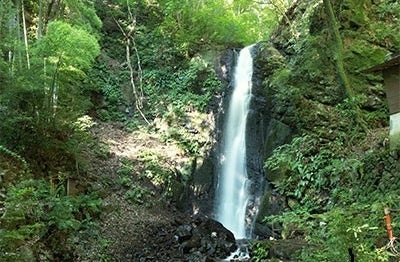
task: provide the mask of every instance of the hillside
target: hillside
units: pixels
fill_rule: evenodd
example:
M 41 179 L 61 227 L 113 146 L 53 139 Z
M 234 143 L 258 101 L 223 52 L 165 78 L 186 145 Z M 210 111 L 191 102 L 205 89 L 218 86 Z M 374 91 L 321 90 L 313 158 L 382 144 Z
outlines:
M 389 146 L 389 112 L 382 74 L 373 74 L 363 71 L 385 61 L 400 50 L 399 20 L 400 4 L 396 0 L 292 1 L 195 1 L 128 1 L 5 1 L 0 4 L 0 157 L 0 250 L 0 261 L 217 261 L 237 248 L 233 234 L 211 218 L 214 198 L 216 164 L 226 100 L 229 96 L 236 51 L 255 42 L 254 60 L 253 119 L 258 120 L 248 128 L 259 132 L 250 138 L 254 151 L 263 152 L 249 157 L 250 161 L 262 161 L 257 171 L 264 176 L 266 186 L 255 226 L 256 238 L 247 243 L 253 261 L 349 261 L 397 261 L 399 248 L 397 242 L 389 242 L 383 218 L 385 206 L 392 209 L 393 235 L 399 236 L 400 150 Z

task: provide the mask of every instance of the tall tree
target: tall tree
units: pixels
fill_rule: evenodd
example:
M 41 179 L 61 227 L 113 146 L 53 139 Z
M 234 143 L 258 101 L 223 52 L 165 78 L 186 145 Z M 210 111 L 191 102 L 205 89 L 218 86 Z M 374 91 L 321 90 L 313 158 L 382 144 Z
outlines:
M 39 0 L 38 8 L 37 21 L 37 30 L 36 35 L 37 39 L 39 39 L 41 38 L 43 34 L 44 20 L 44 16 L 43 12 L 44 6 L 44 1 L 46 0 Z
M 354 96 L 346 73 L 344 68 L 343 55 L 343 44 L 342 39 L 340 35 L 338 24 L 330 0 L 323 0 L 327 14 L 328 14 L 329 22 L 334 38 L 336 46 L 336 65 L 339 77 L 343 87 L 346 99 L 347 98 L 351 98 Z
M 21 0 L 21 13 L 23 26 L 24 38 L 25 51 L 26 55 L 27 68 L 30 69 L 30 63 L 29 50 L 28 43 L 27 26 L 25 16 L 25 11 L 24 2 L 25 1 Z
M 347 101 L 352 109 L 354 113 L 355 122 L 364 130 L 367 130 L 366 124 L 362 117 L 360 110 L 355 101 L 354 93 L 351 87 L 350 82 L 345 71 L 344 65 L 343 54 L 343 44 L 339 29 L 338 23 L 330 0 L 323 0 L 324 5 L 327 13 L 331 30 L 334 37 L 335 45 L 336 49 L 335 56 L 336 66 L 338 74 L 341 84 L 343 88 L 344 97 Z
M 265 39 L 277 21 L 277 16 L 270 4 L 259 1 L 244 0 L 236 1 L 214 0 L 203 0 L 197 1 L 193 5 L 193 1 L 159 0 L 160 5 L 165 18 L 160 28 L 163 33 L 177 41 L 179 45 L 195 52 L 204 45 L 210 44 L 215 45 L 230 46 L 247 45 Z
M 49 74 L 51 77 L 47 99 L 52 110 L 55 110 L 57 105 L 59 84 L 60 85 L 68 86 L 71 80 L 67 78 L 73 77 L 78 79 L 84 76 L 84 70 L 89 69 L 92 63 L 101 50 L 96 39 L 83 29 L 73 27 L 64 22 L 57 21 L 49 24 L 46 35 L 39 41 L 38 50 L 36 51 L 50 63 L 47 63 L 43 74 L 45 77 Z
M 68 154 L 65 150 L 76 150 L 66 145 L 73 136 L 73 122 L 84 113 L 88 105 L 89 98 L 82 97 L 82 88 L 87 78 L 86 73 L 91 67 L 100 50 L 98 42 L 99 33 L 96 29 L 101 23 L 94 11 L 93 2 L 89 0 L 67 0 L 63 1 L 51 0 L 30 1 L 26 0 L 5 0 L 0 2 L 0 109 L 0 144 L 12 149 L 34 162 L 38 161 L 40 168 L 39 173 L 46 173 L 50 170 L 49 166 L 57 165 L 60 161 L 69 161 L 67 157 L 55 157 L 59 151 L 59 156 Z M 74 13 L 77 7 L 70 8 L 75 2 L 81 8 L 78 15 Z M 9 65 L 9 72 L 4 73 L 5 66 Z M 93 20 L 99 22 L 92 24 Z

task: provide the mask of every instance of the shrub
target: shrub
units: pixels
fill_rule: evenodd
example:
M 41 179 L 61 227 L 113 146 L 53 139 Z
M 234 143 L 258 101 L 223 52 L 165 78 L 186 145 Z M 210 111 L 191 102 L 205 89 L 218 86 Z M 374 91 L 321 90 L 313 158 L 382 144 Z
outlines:
M 0 218 L 1 227 L 0 232 L 2 236 L 0 239 L 0 246 L 2 250 L 0 258 L 6 260 L 15 259 L 32 260 L 38 257 L 39 247 L 45 246 L 49 250 L 60 258 L 71 259 L 72 253 L 72 237 L 79 232 L 89 230 L 95 230 L 96 223 L 92 220 L 100 215 L 101 211 L 101 200 L 95 195 L 79 195 L 75 197 L 63 195 L 63 187 L 57 187 L 43 180 L 35 180 L 31 179 L 22 181 L 9 189 L 1 205 L 3 214 Z

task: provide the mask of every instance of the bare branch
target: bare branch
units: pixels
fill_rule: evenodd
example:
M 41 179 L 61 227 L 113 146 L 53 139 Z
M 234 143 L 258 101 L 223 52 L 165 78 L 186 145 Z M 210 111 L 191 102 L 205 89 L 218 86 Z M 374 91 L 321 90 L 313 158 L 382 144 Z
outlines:
M 129 31 L 125 33 L 125 31 L 117 20 L 113 18 L 120 30 L 124 36 L 126 41 L 126 59 L 127 63 L 130 73 L 130 82 L 135 100 L 135 106 L 138 111 L 146 123 L 150 125 L 150 123 L 145 116 L 142 111 L 143 105 L 142 100 L 143 100 L 142 75 L 142 71 L 140 63 L 140 59 L 136 45 L 134 41 L 134 37 L 132 35 L 135 29 L 135 21 L 130 10 L 128 5 L 129 17 L 132 22 L 132 26 L 130 26 Z M 130 56 L 132 55 L 130 53 L 131 39 L 133 43 L 133 48 L 135 52 L 138 61 L 139 77 L 140 84 L 138 89 L 135 84 L 134 70 L 133 69 Z

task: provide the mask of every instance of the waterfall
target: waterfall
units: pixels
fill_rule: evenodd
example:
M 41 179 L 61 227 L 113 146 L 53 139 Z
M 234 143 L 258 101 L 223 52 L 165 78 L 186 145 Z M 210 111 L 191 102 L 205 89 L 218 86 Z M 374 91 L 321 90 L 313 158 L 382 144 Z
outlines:
M 234 73 L 234 88 L 230 102 L 226 120 L 223 132 L 223 138 L 221 164 L 220 171 L 218 175 L 216 215 L 216 219 L 224 225 L 228 229 L 234 233 L 236 239 L 248 238 L 250 234 L 247 232 L 246 213 L 248 198 L 248 185 L 246 158 L 246 143 L 245 139 L 246 133 L 246 122 L 251 94 L 253 67 L 253 63 L 251 53 L 252 46 L 248 46 L 240 51 L 236 67 Z

